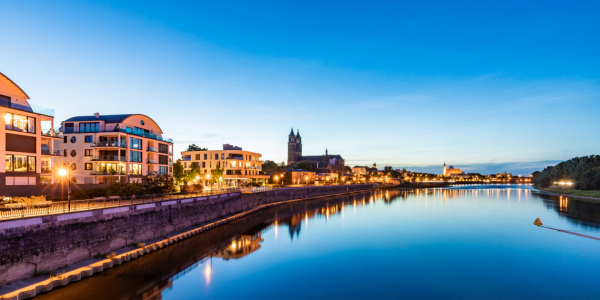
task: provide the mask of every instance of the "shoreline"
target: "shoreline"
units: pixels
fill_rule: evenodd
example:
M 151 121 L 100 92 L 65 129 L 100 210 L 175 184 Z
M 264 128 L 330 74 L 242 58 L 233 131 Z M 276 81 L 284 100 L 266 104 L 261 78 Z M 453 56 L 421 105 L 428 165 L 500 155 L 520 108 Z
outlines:
M 371 192 L 377 189 L 388 188 L 386 187 L 378 187 L 367 190 L 306 198 L 289 200 L 266 204 L 261 205 L 250 210 L 231 215 L 218 218 L 205 222 L 199 226 L 191 226 L 179 231 L 169 233 L 166 238 L 156 238 L 146 241 L 146 245 L 142 248 L 131 246 L 125 247 L 115 251 L 116 255 L 113 259 L 105 258 L 93 258 L 58 269 L 52 272 L 53 276 L 47 275 L 42 275 L 26 279 L 0 288 L 0 299 L 5 300 L 14 300 L 29 299 L 34 297 L 38 294 L 52 291 L 55 288 L 65 286 L 72 282 L 76 282 L 86 277 L 89 277 L 108 269 L 144 255 L 201 233 L 244 217 L 257 212 L 274 206 L 297 202 L 314 200 L 324 198 L 364 192 Z
M 600 197 L 579 196 L 577 195 L 567 194 L 563 194 L 551 192 L 537 187 L 533 186 L 534 190 L 533 192 L 540 194 L 544 194 L 548 195 L 559 196 L 569 197 L 585 199 L 590 200 L 600 201 Z

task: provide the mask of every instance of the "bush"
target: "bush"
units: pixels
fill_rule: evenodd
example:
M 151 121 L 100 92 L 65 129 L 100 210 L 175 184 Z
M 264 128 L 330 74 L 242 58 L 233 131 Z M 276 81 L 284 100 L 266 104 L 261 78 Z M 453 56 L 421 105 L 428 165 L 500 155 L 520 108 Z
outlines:
M 139 183 L 112 182 L 106 189 L 106 196 L 124 196 L 141 195 L 142 187 Z
M 144 248 L 146 246 L 145 243 L 141 242 L 139 243 L 138 244 L 137 242 L 136 247 L 140 248 Z
M 203 190 L 203 185 L 201 184 L 195 184 L 191 185 L 184 185 L 183 188 L 183 192 L 198 192 Z
M 106 189 L 98 188 L 94 188 L 92 189 L 86 189 L 78 190 L 72 193 L 71 195 L 72 199 L 76 200 L 91 199 L 95 197 L 105 197 L 107 196 Z
M 107 259 L 111 259 L 111 260 L 115 259 L 117 255 L 115 254 L 117 253 L 113 252 L 106 256 Z

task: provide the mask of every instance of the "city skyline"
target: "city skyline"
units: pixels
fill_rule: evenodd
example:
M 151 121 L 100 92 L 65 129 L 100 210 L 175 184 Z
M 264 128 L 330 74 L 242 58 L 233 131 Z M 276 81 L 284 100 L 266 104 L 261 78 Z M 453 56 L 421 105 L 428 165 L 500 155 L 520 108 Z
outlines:
M 598 30 L 594 22 L 595 3 L 547 7 L 531 2 L 518 11 L 488 4 L 433 5 L 325 4 L 305 3 L 302 7 L 279 4 L 203 4 L 184 10 L 175 5 L 151 3 L 143 7 L 129 2 L 50 2 L 0 3 L 0 14 L 6 22 L 0 32 L 11 44 L 0 51 L 0 71 L 19 84 L 31 97 L 30 103 L 55 109 L 55 125 L 75 115 L 142 113 L 153 117 L 175 142 L 175 157 L 191 143 L 217 151 L 225 142 L 261 153 L 266 160 L 286 161 L 286 138 L 290 128 L 301 129 L 305 153 L 341 153 L 349 166 L 373 164 L 439 174 L 444 161 L 468 172 L 525 174 L 527 166 L 530 173 L 571 157 L 595 154 L 600 142 L 589 135 L 600 127 L 599 112 Z

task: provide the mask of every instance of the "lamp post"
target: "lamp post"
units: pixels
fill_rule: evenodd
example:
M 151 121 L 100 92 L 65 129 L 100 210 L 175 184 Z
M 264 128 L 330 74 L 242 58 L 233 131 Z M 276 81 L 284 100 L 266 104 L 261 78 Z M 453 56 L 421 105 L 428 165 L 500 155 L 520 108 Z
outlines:
M 212 191 L 212 184 L 210 182 L 210 174 L 207 174 L 206 177 L 207 180 L 210 185 L 210 191 Z
M 71 194 L 70 183 L 70 165 L 67 165 L 67 169 L 63 168 L 59 170 L 59 175 L 65 177 L 66 175 L 68 182 L 68 210 L 70 211 Z

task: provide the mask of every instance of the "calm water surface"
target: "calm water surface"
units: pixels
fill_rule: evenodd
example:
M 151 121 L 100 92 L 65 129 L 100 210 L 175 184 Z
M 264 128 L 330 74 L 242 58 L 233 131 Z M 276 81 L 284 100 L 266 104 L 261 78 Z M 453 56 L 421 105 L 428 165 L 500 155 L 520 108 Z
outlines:
M 390 190 L 355 194 L 281 206 L 265 210 L 70 285 L 36 297 L 36 299 L 361 299 L 509 299 L 600 299 L 600 241 L 533 226 L 533 220 L 538 217 L 548 226 L 593 236 L 600 237 L 600 203 L 537 195 L 526 185 L 476 185 L 414 191 Z

